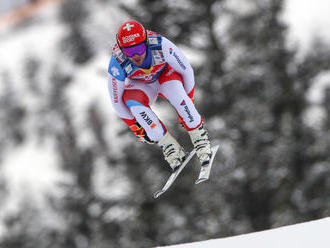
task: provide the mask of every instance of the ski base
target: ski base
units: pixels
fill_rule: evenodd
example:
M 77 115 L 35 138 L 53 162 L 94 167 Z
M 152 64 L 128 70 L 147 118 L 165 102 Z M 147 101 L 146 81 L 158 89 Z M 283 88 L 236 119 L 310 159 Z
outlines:
M 198 179 L 196 180 L 195 184 L 199 184 L 209 179 L 210 173 L 214 159 L 219 147 L 219 145 L 217 145 L 211 148 L 212 152 L 212 155 L 210 161 L 207 165 L 203 166 L 201 166 L 201 168 Z
M 154 198 L 157 198 L 169 189 L 170 187 L 174 182 L 178 176 L 188 163 L 194 155 L 196 152 L 194 148 L 189 154 L 182 164 L 180 166 L 176 171 L 172 172 L 170 176 L 162 189 L 156 192 L 155 191 Z

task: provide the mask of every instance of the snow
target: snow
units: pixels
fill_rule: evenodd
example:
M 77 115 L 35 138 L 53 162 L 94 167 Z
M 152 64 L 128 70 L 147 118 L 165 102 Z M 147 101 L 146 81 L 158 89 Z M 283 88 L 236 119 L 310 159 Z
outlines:
M 1 221 L 6 216 L 18 210 L 23 200 L 29 198 L 31 202 L 35 202 L 37 207 L 44 206 L 45 199 L 44 197 L 52 188 L 52 193 L 58 193 L 54 187 L 55 183 L 68 179 L 60 171 L 57 167 L 58 163 L 55 151 L 52 143 L 47 141 L 41 144 L 36 140 L 32 139 L 28 139 L 24 145 L 10 148 L 3 158 L 0 172 L 7 184 L 9 194 L 1 207 L 0 222 L 0 236 L 2 235 L 3 229 Z M 38 17 L 39 25 L 33 25 L 28 28 L 24 28 L 17 30 L 8 32 L 7 27 L 1 26 L 0 33 L 1 38 L 0 43 L 0 69 L 7 70 L 11 73 L 13 90 L 20 94 L 20 100 L 27 108 L 32 113 L 28 115 L 25 129 L 28 135 L 40 120 L 34 113 L 38 108 L 39 103 L 37 98 L 29 93 L 23 71 L 22 61 L 28 56 L 32 55 L 36 58 L 41 58 L 46 55 L 49 58 L 56 58 L 55 49 L 56 44 L 63 34 L 63 27 L 52 17 L 56 16 L 57 10 L 53 5 L 43 11 Z M 46 77 L 47 70 L 52 60 L 48 60 L 47 64 L 43 64 L 45 75 L 40 75 L 41 78 Z M 0 90 L 4 86 L 0 84 Z M 48 85 L 45 81 L 44 85 Z
M 311 248 L 309 247 L 325 248 L 329 247 L 330 239 L 329 233 L 330 227 L 330 218 L 326 218 L 322 219 L 299 224 L 278 228 L 265 231 L 242 235 L 227 238 L 213 239 L 206 241 L 197 242 L 168 246 L 165 247 L 170 248 L 217 248 L 221 247 L 230 248 L 243 248 L 241 247 L 250 248 L 277 248 L 281 247 L 300 248 Z
M 325 89 L 329 87 L 330 87 L 330 71 L 326 71 L 328 72 L 321 73 L 321 74 L 317 76 L 313 85 L 309 90 L 308 95 L 308 100 L 312 103 L 317 104 L 321 104 L 324 99 L 325 95 Z
M 54 188 L 54 184 L 68 182 L 71 178 L 62 171 L 57 168 L 58 163 L 56 154 L 52 144 L 40 143 L 35 140 L 31 140 L 23 146 L 19 147 L 14 150 L 9 151 L 3 162 L 3 167 L 1 170 L 1 174 L 5 175 L 7 180 L 8 193 L 0 212 L 0 220 L 15 214 L 24 204 L 31 203 L 39 209 L 43 210 L 41 214 L 45 216 L 44 221 L 44 225 L 49 225 L 53 227 L 61 225 L 60 220 L 50 211 L 46 211 L 47 201 L 45 197 L 50 195 L 59 197 L 62 193 L 59 188 Z M 0 238 L 5 231 L 5 230 L 0 221 Z M 51 193 L 49 189 L 52 189 Z
M 329 13 L 330 7 L 330 0 L 314 0 L 312 4 L 311 1 L 305 0 L 289 0 L 285 2 L 285 7 L 284 18 L 285 22 L 289 25 L 289 39 L 292 45 L 297 43 L 300 48 L 300 51 L 304 51 L 310 46 L 313 41 L 314 37 L 318 37 L 328 41 L 330 41 L 330 32 L 329 28 L 330 24 L 330 17 Z
M 35 133 L 35 129 L 40 121 L 40 108 L 44 104 L 42 98 L 37 98 L 28 88 L 24 74 L 23 60 L 30 56 L 43 62 L 38 77 L 43 91 L 48 92 L 51 84 L 48 78 L 54 64 L 61 56 L 58 52 L 58 44 L 67 31 L 65 27 L 57 18 L 58 10 L 58 5 L 50 5 L 40 9 L 30 25 L 19 28 L 11 29 L 11 25 L 5 26 L 0 26 L 0 69 L 9 71 L 12 77 L 12 82 L 11 86 L 16 93 L 20 94 L 20 99 L 23 105 L 27 107 L 28 114 L 24 129 L 28 137 L 25 143 L 17 147 L 9 147 L 1 162 L 0 171 L 8 189 L 8 195 L 1 205 L 0 218 L 0 237 L 5 231 L 1 221 L 7 216 L 13 214 L 21 208 L 21 202 L 27 198 L 38 208 L 43 209 L 48 215 L 52 214 L 45 209 L 46 201 L 45 194 L 57 195 L 62 194 L 56 185 L 60 182 L 71 180 L 58 168 L 59 164 L 54 144 L 47 141 L 40 143 L 29 134 Z M 118 120 L 112 111 L 108 95 L 106 75 L 110 54 L 104 53 L 96 55 L 92 61 L 83 67 L 79 68 L 68 68 L 73 75 L 73 81 L 66 93 L 74 113 L 74 125 L 86 125 L 86 109 L 91 103 L 100 104 L 104 112 L 102 117 L 110 121 L 112 130 L 116 128 Z M 81 127 L 80 144 L 91 142 L 87 128 Z M 106 130 L 107 139 L 114 140 L 113 132 Z M 113 147 L 119 150 L 121 146 L 113 142 Z M 117 190 L 124 188 L 124 193 L 127 186 L 124 185 Z M 1 90 L 4 85 L 0 85 Z M 120 197 L 119 193 L 115 196 Z
M 309 101 L 310 105 L 309 109 L 308 109 L 304 115 L 304 120 L 310 127 L 314 128 L 318 128 L 322 126 L 323 121 L 326 116 L 326 112 L 322 104 L 324 100 L 325 96 L 326 89 L 330 87 L 330 71 L 327 71 L 320 74 L 314 79 L 314 83 L 313 84 L 309 90 L 307 96 L 307 100 Z

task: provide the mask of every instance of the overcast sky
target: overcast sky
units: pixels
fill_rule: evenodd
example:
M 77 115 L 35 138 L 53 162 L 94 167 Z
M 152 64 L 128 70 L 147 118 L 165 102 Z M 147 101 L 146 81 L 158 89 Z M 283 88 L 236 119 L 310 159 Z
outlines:
M 0 14 L 5 12 L 18 6 L 20 6 L 28 2 L 28 0 L 0 0 Z

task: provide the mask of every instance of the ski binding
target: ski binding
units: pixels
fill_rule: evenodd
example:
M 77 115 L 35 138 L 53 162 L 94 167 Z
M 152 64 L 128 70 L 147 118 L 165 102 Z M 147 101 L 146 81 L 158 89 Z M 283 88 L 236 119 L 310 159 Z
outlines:
M 212 155 L 210 160 L 208 164 L 203 166 L 201 166 L 201 168 L 199 176 L 195 183 L 195 184 L 199 184 L 209 179 L 210 173 L 214 159 L 219 147 L 219 145 L 217 145 L 211 148 L 212 152 Z

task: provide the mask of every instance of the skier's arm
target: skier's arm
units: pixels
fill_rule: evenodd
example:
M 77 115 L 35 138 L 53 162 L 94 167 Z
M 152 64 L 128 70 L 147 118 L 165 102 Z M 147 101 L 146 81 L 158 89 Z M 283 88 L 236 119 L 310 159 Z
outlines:
M 134 118 L 127 107 L 123 102 L 122 99 L 124 88 L 124 82 L 118 80 L 111 75 L 110 75 L 108 79 L 108 87 L 111 100 L 113 106 L 118 116 L 126 123 L 130 122 L 131 119 L 133 121 Z
M 182 75 L 184 84 L 184 88 L 189 97 L 193 99 L 194 90 L 195 84 L 194 76 L 194 72 L 188 60 L 180 49 L 173 43 L 166 38 L 162 36 L 162 49 L 166 62 L 176 71 Z
M 126 77 L 125 73 L 115 58 L 116 57 L 112 57 L 109 67 L 108 72 L 109 72 L 108 85 L 109 92 L 112 104 L 118 116 L 129 126 L 135 123 L 136 120 L 129 110 L 128 108 L 124 103 L 122 99 L 125 87 L 125 81 Z

